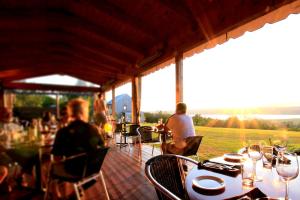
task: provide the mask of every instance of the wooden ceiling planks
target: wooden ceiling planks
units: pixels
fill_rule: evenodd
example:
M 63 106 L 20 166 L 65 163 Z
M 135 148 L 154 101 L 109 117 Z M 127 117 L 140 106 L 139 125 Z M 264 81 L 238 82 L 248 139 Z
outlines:
M 122 84 L 133 76 L 145 74 L 154 67 L 174 57 L 177 52 L 185 52 L 200 45 L 205 48 L 214 45 L 206 45 L 220 36 L 270 12 L 280 7 L 300 0 L 268 0 L 264 1 L 252 0 L 235 1 L 217 0 L 144 0 L 134 1 L 112 0 L 68 0 L 64 1 L 56 0 L 49 1 L 43 0 L 30 0 L 26 1 L 10 0 L 0 1 L 0 82 L 8 82 L 22 78 L 29 78 L 33 76 L 52 74 L 65 74 L 74 76 L 109 88 L 114 84 Z

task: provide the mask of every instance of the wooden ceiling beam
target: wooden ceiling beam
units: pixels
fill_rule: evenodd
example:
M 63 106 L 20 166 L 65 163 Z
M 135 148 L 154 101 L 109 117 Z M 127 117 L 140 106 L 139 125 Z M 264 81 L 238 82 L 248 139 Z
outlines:
M 158 40 L 160 37 L 159 33 L 156 29 L 152 28 L 147 24 L 143 23 L 135 17 L 130 16 L 130 13 L 126 13 L 121 9 L 117 6 L 110 2 L 106 1 L 93 1 L 89 0 L 87 1 L 83 1 L 79 2 L 73 1 L 67 6 L 72 12 L 91 21 L 92 21 L 96 24 L 100 24 L 98 19 L 110 18 L 116 21 L 125 26 L 135 30 L 135 31 L 140 33 L 144 35 L 154 42 Z M 97 18 L 94 17 L 96 14 Z M 84 6 L 84 10 L 82 9 Z
M 131 66 L 132 64 L 132 62 L 129 62 L 125 59 L 121 59 L 115 56 L 104 51 L 100 51 L 97 49 L 89 46 L 83 45 L 79 43 L 75 44 L 73 44 L 73 46 L 83 51 L 88 52 L 96 56 L 99 56 L 99 59 L 104 58 L 102 59 L 110 61 L 116 63 L 117 63 L 124 66 Z
M 137 41 L 131 41 L 125 40 L 123 36 L 115 34 L 105 29 L 107 28 L 99 25 L 98 26 L 74 15 L 74 16 L 65 15 L 62 13 L 53 13 L 49 12 L 44 18 L 40 19 L 39 20 L 39 16 L 28 16 L 24 19 L 21 17 L 1 16 L 0 20 L 0 24 L 4 26 L 0 26 L 0 30 L 10 30 L 12 29 L 20 31 L 21 30 L 26 33 L 26 30 L 39 30 L 47 32 L 53 30 L 62 29 L 67 31 L 73 33 L 78 36 L 82 36 L 86 38 L 91 37 L 96 40 L 115 46 L 123 51 L 128 52 L 132 54 L 136 57 L 142 57 L 143 49 L 140 44 L 133 44 Z M 32 24 L 31 27 L 26 27 L 25 24 Z M 21 38 L 22 38 L 22 34 L 19 34 Z M 38 36 L 37 38 L 32 38 L 38 40 Z M 47 38 L 44 39 L 47 41 Z
M 175 13 L 180 17 L 185 19 L 186 23 L 188 23 L 191 28 L 191 29 L 193 32 L 197 32 L 199 28 L 198 25 L 197 21 L 191 13 L 190 8 L 186 5 L 185 1 L 180 0 L 176 0 L 174 3 L 174 0 L 159 0 L 158 2 L 162 5 L 171 10 Z
M 136 58 L 129 53 L 123 52 L 117 49 L 111 49 L 104 46 L 103 43 L 97 43 L 96 41 L 92 41 L 87 38 L 80 37 L 76 36 L 72 33 L 68 33 L 64 31 L 60 33 L 53 32 L 39 31 L 38 33 L 33 31 L 28 32 L 24 32 L 21 37 L 19 32 L 11 32 L 5 31 L 0 33 L 0 52 L 2 51 L 7 54 L 12 53 L 14 54 L 20 50 L 30 54 L 30 52 L 35 51 L 43 52 L 49 48 L 53 47 L 68 48 L 72 49 L 77 48 L 84 49 L 99 54 L 115 61 L 120 62 L 124 65 L 129 65 L 135 62 Z

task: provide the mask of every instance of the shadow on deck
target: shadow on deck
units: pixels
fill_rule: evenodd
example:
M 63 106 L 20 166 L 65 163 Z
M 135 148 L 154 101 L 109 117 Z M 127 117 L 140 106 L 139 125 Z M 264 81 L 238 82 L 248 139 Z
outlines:
M 151 156 L 152 146 L 143 145 L 142 150 L 142 161 L 139 161 L 138 156 L 138 148 L 136 147 L 130 149 L 123 147 L 120 151 L 120 148 L 112 145 L 110 151 L 106 157 L 102 168 L 107 186 L 108 191 L 111 199 L 126 199 L 130 200 L 139 199 L 152 200 L 152 199 L 156 200 L 157 198 L 154 188 L 148 180 L 146 179 L 144 171 L 145 163 Z M 84 199 L 88 200 L 105 199 L 104 193 L 102 189 L 101 181 L 99 181 L 85 192 L 86 198 Z M 154 155 L 160 154 L 159 150 L 155 148 Z

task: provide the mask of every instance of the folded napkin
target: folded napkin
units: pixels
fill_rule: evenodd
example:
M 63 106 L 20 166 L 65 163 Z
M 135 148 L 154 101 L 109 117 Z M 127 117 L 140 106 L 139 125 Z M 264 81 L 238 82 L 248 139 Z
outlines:
M 241 195 L 225 199 L 223 200 L 248 200 L 260 198 L 267 197 L 262 191 L 257 188 L 255 188 L 246 193 Z
M 207 160 L 206 159 L 203 163 L 199 162 L 198 165 L 198 169 L 204 169 L 206 170 L 215 172 L 229 176 L 236 177 L 241 171 L 241 167 L 236 165 L 231 165 L 220 163 L 214 162 Z

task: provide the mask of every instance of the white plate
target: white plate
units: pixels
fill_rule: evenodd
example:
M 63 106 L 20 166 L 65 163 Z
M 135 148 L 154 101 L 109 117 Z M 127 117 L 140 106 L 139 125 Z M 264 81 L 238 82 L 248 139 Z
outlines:
M 224 159 L 227 161 L 235 162 L 239 162 L 245 157 L 241 154 L 237 153 L 226 153 L 228 154 L 224 154 Z
M 211 176 L 199 176 L 195 178 L 194 178 L 192 182 L 193 186 L 197 187 L 198 188 L 203 190 L 207 190 L 212 191 L 221 190 L 225 188 L 225 183 L 223 179 L 217 177 Z

